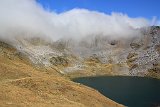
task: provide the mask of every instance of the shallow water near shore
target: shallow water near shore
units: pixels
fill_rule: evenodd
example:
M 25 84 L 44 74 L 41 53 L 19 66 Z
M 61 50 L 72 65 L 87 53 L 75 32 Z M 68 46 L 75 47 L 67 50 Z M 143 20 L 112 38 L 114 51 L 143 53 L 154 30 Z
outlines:
M 120 76 L 119 76 L 102 76 L 98 77 L 85 77 L 73 79 L 74 82 L 77 82 L 93 88 L 97 90 L 105 96 L 119 103 L 129 107 L 155 107 L 160 106 L 160 80 L 151 78 L 141 77 Z

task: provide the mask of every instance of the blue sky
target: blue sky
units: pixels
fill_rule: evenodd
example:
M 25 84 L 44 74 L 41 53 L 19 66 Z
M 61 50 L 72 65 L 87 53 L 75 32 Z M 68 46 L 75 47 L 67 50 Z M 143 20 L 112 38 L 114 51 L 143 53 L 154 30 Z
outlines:
M 112 12 L 120 12 L 126 14 L 131 17 L 144 17 L 150 19 L 152 19 L 155 15 L 159 20 L 160 18 L 160 0 L 37 0 L 43 7 L 47 9 L 47 8 L 51 10 L 55 11 L 58 13 L 59 13 L 70 10 L 74 8 L 84 8 L 89 10 L 93 10 L 106 13 L 109 14 Z

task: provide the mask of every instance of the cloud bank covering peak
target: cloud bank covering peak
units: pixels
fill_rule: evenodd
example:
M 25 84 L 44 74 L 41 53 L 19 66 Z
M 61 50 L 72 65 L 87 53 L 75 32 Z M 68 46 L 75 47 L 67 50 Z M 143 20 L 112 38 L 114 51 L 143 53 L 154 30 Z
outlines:
M 95 36 L 100 35 L 112 38 L 131 37 L 137 35 L 139 32 L 135 29 L 139 28 L 144 27 L 149 25 L 150 21 L 144 18 L 132 18 L 126 15 L 127 14 L 117 13 L 108 14 L 97 12 L 99 11 L 92 11 L 85 9 L 73 9 L 59 14 L 53 11 L 48 11 L 46 10 L 39 4 L 34 0 L 1 0 L 0 3 L 0 38 L 1 40 L 12 41 L 16 39 L 14 38 L 23 38 L 38 37 L 47 38 L 53 41 L 60 40 L 58 39 L 65 38 L 71 38 L 79 40 L 88 36 Z

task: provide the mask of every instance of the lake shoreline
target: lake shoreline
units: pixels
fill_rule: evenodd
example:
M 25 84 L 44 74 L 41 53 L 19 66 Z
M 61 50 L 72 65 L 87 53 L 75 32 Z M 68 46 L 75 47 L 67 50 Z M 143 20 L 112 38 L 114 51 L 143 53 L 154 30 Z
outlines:
M 97 77 L 106 77 L 104 76 L 113 77 L 138 77 L 143 78 L 156 79 L 160 80 L 160 78 L 153 77 L 149 76 L 141 76 L 137 75 L 139 76 L 126 75 L 109 75 L 105 74 L 107 75 L 93 75 L 85 76 L 71 77 L 67 77 L 71 80 L 79 78 L 83 78 L 94 77 L 92 78 Z

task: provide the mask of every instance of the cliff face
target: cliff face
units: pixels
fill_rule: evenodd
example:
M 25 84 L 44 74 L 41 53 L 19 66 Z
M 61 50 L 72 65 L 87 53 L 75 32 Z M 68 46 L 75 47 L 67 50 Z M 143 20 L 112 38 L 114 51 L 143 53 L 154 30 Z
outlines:
M 152 26 L 154 27 L 140 29 L 141 34 L 140 36 L 136 36 L 132 38 L 127 39 L 111 40 L 107 41 L 103 38 L 101 39 L 95 40 L 93 45 L 87 50 L 85 51 L 89 51 L 88 53 L 84 52 L 83 57 L 84 58 L 83 63 L 86 67 L 83 66 L 87 73 L 83 75 L 83 76 L 90 72 L 90 75 L 121 75 L 142 76 L 148 76 L 156 78 L 160 78 L 160 54 L 159 50 L 160 42 L 160 27 L 158 26 Z
M 131 53 L 130 51 L 127 58 L 127 63 L 129 66 L 130 75 L 150 76 L 157 78 L 160 78 L 160 60 L 160 54 L 158 48 L 160 44 L 160 27 L 154 27 L 150 28 L 149 32 L 143 34 L 145 35 L 140 39 L 139 40 L 132 43 L 130 45 L 132 49 Z M 139 47 L 136 47 L 137 46 Z
M 105 97 L 95 90 L 80 84 L 75 83 L 71 81 L 67 78 L 60 74 L 58 67 L 56 68 L 46 67 L 42 67 L 38 66 L 31 61 L 26 54 L 24 54 L 18 51 L 13 47 L 3 42 L 0 42 L 0 106 L 3 107 L 38 107 L 36 106 L 43 107 L 77 107 L 119 107 L 123 106 Z M 57 58 L 57 60 L 63 60 L 63 58 Z

